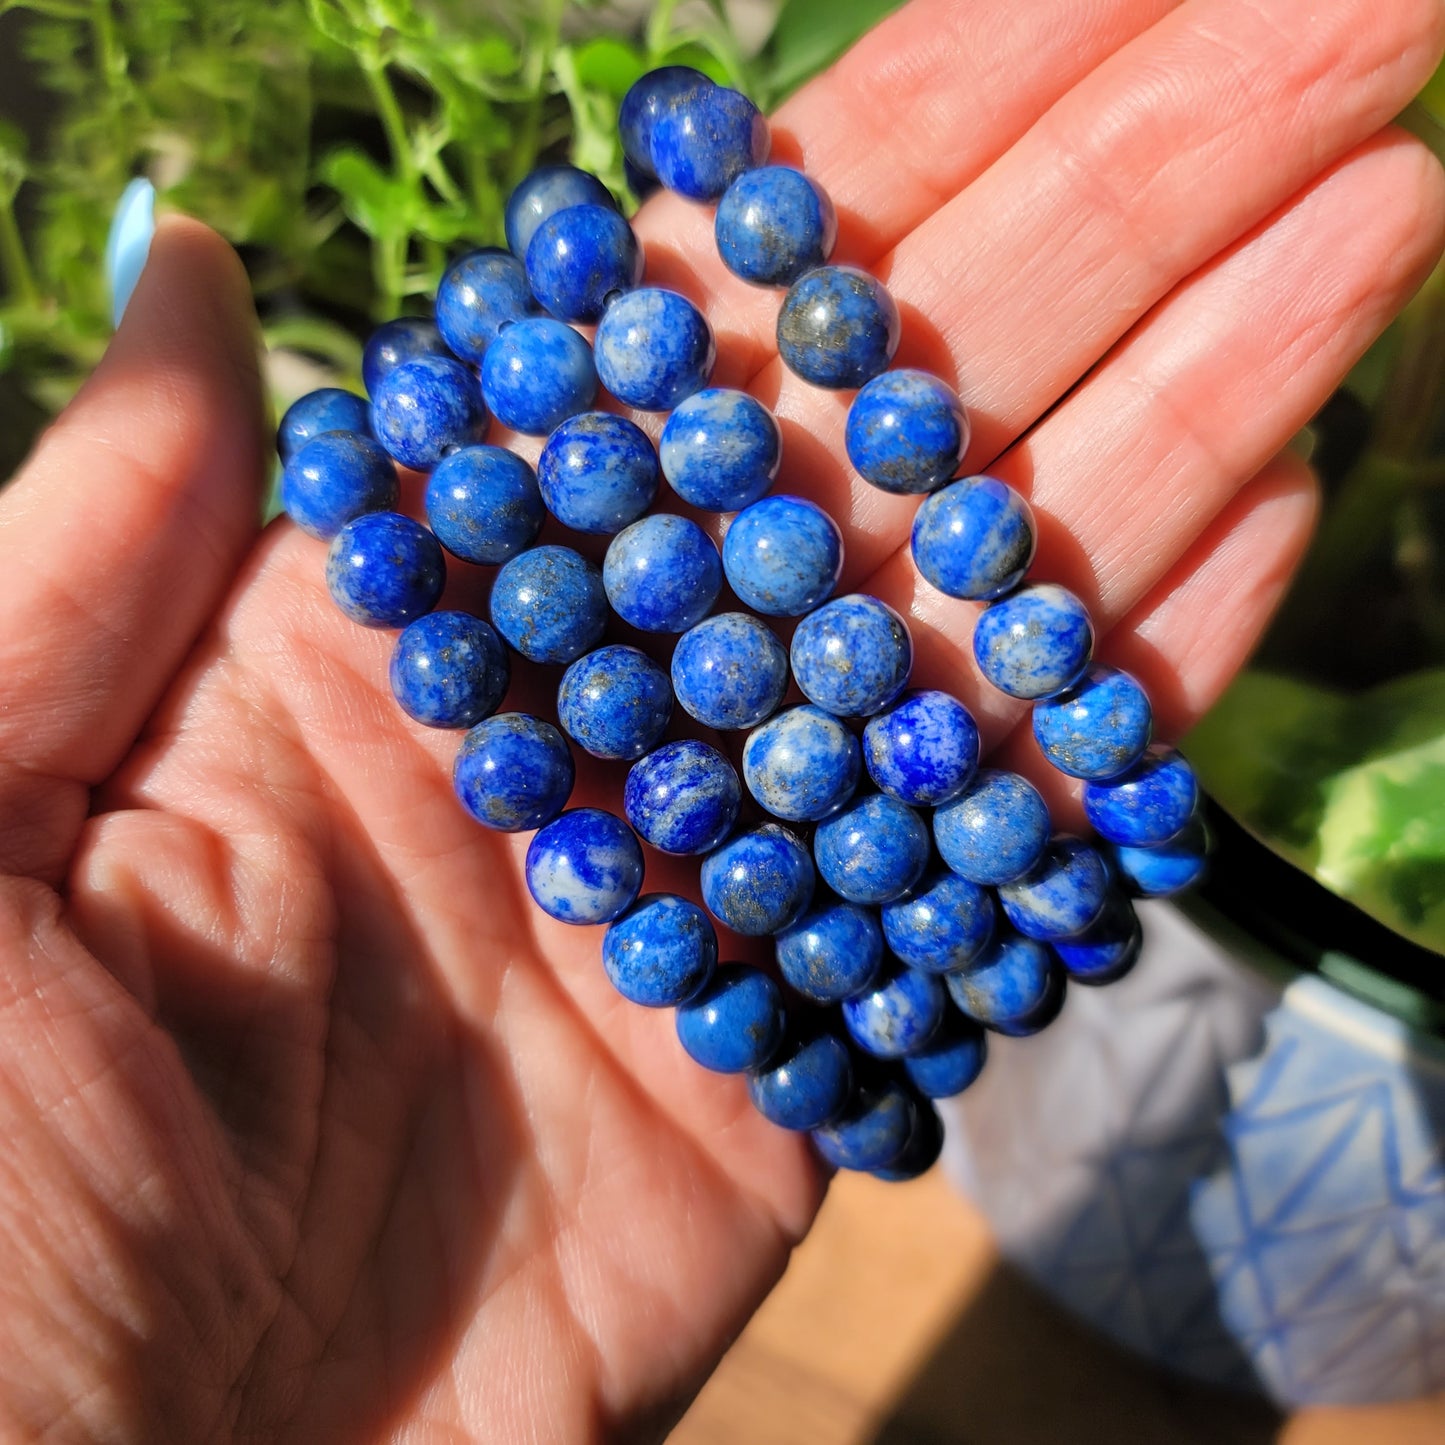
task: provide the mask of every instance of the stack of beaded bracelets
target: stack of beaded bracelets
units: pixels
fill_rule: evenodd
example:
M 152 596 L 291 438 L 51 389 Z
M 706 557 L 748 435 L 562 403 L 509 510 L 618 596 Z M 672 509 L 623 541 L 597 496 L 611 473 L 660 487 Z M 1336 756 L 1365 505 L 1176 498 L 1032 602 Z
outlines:
M 600 181 L 566 165 L 534 171 L 508 200 L 506 250 L 480 250 L 453 263 L 438 288 L 434 322 L 405 318 L 381 326 L 364 350 L 365 399 L 330 388 L 300 399 L 281 422 L 282 503 L 297 525 L 330 544 L 326 582 L 339 607 L 363 626 L 400 628 L 389 677 L 402 708 L 424 725 L 465 729 L 453 775 L 460 801 L 487 828 L 536 831 L 525 858 L 528 889 L 545 913 L 572 924 L 606 924 L 601 962 L 614 987 L 637 1004 L 674 1007 L 681 1045 L 706 1068 L 746 1073 L 754 1105 L 779 1126 L 808 1131 L 829 1163 L 910 1179 L 936 1159 L 943 1135 L 932 1101 L 966 1089 L 985 1062 L 984 1030 L 1027 1035 L 1057 1014 L 1066 978 L 1105 983 L 1133 965 L 1141 938 L 1129 896 L 1170 894 L 1196 881 L 1206 852 L 1193 773 L 1174 750 L 1151 744 L 1151 705 L 1136 679 L 1092 662 L 1094 628 L 1081 601 L 1054 583 L 1021 584 L 1035 552 L 1034 517 L 1017 491 L 989 476 L 956 479 L 969 437 L 963 404 L 937 376 L 889 368 L 899 340 L 899 313 L 884 287 L 862 270 L 829 264 L 837 227 L 829 198 L 800 171 L 768 164 L 768 126 L 746 97 L 679 66 L 643 77 L 621 107 L 622 139 L 633 179 L 717 204 L 715 230 L 722 261 L 747 282 L 787 288 L 776 328 L 782 361 L 812 384 L 853 390 L 845 444 L 854 469 L 884 491 L 923 495 L 910 542 L 920 574 L 950 596 L 983 601 L 973 651 L 989 683 L 1033 705 L 1033 730 L 1046 759 L 1083 784 L 1084 809 L 1103 843 L 1053 835 L 1042 795 L 1017 773 L 979 768 L 979 733 L 966 707 L 943 691 L 908 692 L 913 647 L 904 619 L 871 595 L 832 596 L 843 566 L 842 533 L 825 511 L 801 497 L 770 494 L 782 448 L 773 414 L 743 392 L 708 387 L 715 347 L 705 317 L 679 293 L 643 286 L 643 250 Z M 622 818 L 593 807 L 564 812 L 576 775 L 567 737 L 593 757 L 629 761 Z M 509 649 L 532 664 L 562 666 L 556 719 L 497 711 L 510 684 Z M 496 570 L 488 620 L 435 608 L 445 581 L 444 551 Z M 645 859 L 640 840 L 668 855 L 701 855 L 701 907 L 675 894 L 640 895 Z M 719 965 L 711 914 L 735 934 L 775 939 L 776 973 L 746 964 Z M 721 548 L 688 516 L 650 512 L 661 472 L 690 509 L 733 515 Z M 704 728 L 745 734 L 739 773 L 721 749 L 692 737 L 663 742 L 675 705 Z M 611 538 L 601 569 L 566 544 L 536 545 L 548 514 L 567 530 Z M 515 431 L 545 438 L 537 467 L 482 440 L 491 415 Z M 397 464 L 428 473 L 425 526 L 397 511 Z M 667 669 L 640 647 L 605 640 L 610 612 L 636 632 L 677 638 Z M 594 407 L 600 383 L 623 406 L 669 414 L 657 448 L 632 420 Z M 801 618 L 787 650 L 764 618 Z M 746 610 L 712 612 L 725 580 Z M 804 702 L 783 709 L 790 668 Z M 573 323 L 597 323 L 592 344 Z

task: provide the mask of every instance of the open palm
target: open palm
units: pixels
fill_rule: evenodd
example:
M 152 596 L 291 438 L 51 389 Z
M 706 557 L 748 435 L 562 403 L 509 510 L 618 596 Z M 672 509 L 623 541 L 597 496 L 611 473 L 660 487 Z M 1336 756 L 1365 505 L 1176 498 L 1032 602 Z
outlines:
M 0 1131 L 0 1417 L 7 1438 L 568 1440 L 663 1431 L 777 1276 L 817 1206 L 824 1183 L 804 1144 L 753 1115 L 739 1081 L 703 1074 L 679 1050 L 670 1019 L 615 998 L 598 966 L 598 931 L 552 924 L 527 903 L 519 871 L 525 839 L 484 834 L 455 805 L 448 777 L 455 738 L 409 724 L 384 685 L 390 638 L 347 624 L 325 597 L 321 547 L 285 523 L 254 533 L 265 463 L 249 301 L 235 257 L 195 222 L 164 222 L 125 323 L 98 373 L 0 503 Z M 958 385 L 976 422 L 968 466 L 1002 474 L 1029 495 L 1042 523 L 1037 576 L 1067 583 L 1095 609 L 1106 656 L 1148 680 L 1163 731 L 1177 734 L 1210 703 L 1246 655 L 1302 547 L 1315 506 L 1308 472 L 1276 454 L 1420 280 L 1441 246 L 1445 188 L 1422 148 L 1383 127 L 1430 72 L 1445 25 L 1433 0 L 915 0 L 777 117 L 775 150 L 826 186 L 843 218 L 839 258 L 877 268 L 904 310 L 903 362 L 930 366 Z M 846 398 L 809 389 L 780 368 L 771 336 L 776 300 L 726 276 L 713 254 L 710 213 L 665 196 L 639 217 L 652 276 L 703 301 L 719 335 L 718 383 L 750 386 L 783 420 L 785 486 L 827 505 L 847 533 L 846 585 L 875 592 L 912 617 L 920 681 L 960 692 L 1012 762 L 1032 765 L 1016 712 L 979 683 L 967 648 L 973 610 L 918 585 L 905 545 L 913 504 L 859 484 L 840 462 Z M 486 578 L 458 567 L 450 600 L 480 607 Z M 677 885 L 654 857 L 648 887 Z

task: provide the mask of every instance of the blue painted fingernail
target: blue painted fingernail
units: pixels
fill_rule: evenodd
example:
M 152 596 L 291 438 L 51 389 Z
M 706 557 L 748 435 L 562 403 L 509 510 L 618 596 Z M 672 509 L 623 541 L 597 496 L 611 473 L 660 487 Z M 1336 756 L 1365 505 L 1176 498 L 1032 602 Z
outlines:
M 113 325 L 118 327 L 146 261 L 155 228 L 154 211 L 155 188 L 146 178 L 136 178 L 127 185 L 114 214 L 106 246 L 105 259 L 106 276 L 112 300 Z

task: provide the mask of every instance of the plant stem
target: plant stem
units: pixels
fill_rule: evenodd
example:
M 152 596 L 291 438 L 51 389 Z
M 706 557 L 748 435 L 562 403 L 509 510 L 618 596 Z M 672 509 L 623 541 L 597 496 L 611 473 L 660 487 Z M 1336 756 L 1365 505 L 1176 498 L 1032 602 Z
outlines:
M 388 142 L 394 169 L 400 178 L 414 181 L 418 175 L 409 133 L 397 98 L 386 71 L 385 62 L 377 55 L 366 55 L 361 61 L 366 80 L 375 102 Z
M 28 305 L 39 305 L 41 298 L 15 217 L 13 199 L 0 206 L 0 269 L 5 275 L 10 294 Z
M 115 94 L 117 90 L 117 82 L 125 71 L 125 62 L 118 45 L 114 19 L 109 0 L 92 0 L 91 13 L 91 24 L 98 64 L 106 89 Z

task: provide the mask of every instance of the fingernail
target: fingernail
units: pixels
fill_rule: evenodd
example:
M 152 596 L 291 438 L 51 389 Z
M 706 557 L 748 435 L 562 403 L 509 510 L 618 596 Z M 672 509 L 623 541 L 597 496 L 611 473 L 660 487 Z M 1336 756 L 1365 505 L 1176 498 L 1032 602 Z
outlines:
M 143 177 L 132 180 L 125 189 L 114 214 L 106 246 L 105 259 L 106 276 L 112 300 L 113 326 L 118 327 L 146 262 L 155 228 L 154 209 L 155 190 L 151 182 Z

